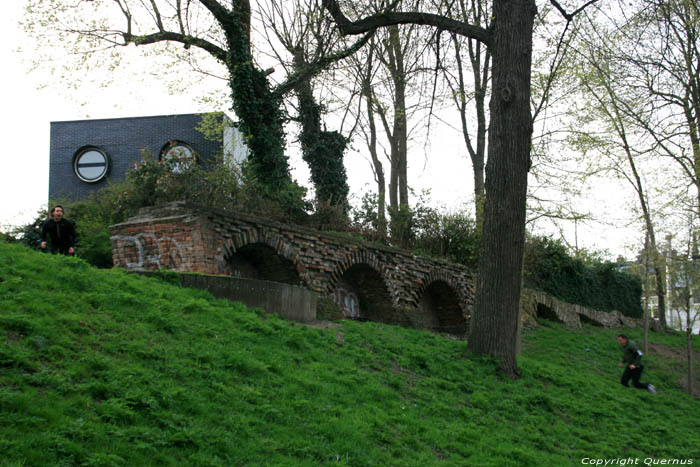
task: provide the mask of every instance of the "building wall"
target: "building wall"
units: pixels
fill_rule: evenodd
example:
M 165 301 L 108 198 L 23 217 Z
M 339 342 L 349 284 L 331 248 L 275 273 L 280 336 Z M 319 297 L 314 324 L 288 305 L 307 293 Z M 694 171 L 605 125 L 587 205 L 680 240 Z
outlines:
M 201 163 L 205 165 L 214 153 L 221 150 L 221 141 L 209 141 L 197 129 L 202 118 L 200 114 L 177 115 L 51 122 L 50 147 L 49 199 L 65 201 L 82 199 L 110 183 L 123 180 L 127 171 L 137 162 L 141 160 L 143 151 L 148 150 L 154 157 L 158 157 L 162 148 L 171 141 L 176 140 L 189 144 L 199 155 Z M 95 183 L 88 183 L 80 180 L 74 172 L 73 161 L 78 151 L 85 146 L 95 146 L 106 152 L 112 163 L 107 177 Z

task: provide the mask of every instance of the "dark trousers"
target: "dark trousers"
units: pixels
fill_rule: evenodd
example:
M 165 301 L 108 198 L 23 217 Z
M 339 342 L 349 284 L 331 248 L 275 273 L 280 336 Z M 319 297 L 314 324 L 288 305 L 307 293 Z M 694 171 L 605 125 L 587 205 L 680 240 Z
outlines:
M 55 247 L 52 244 L 50 250 L 51 254 L 57 254 L 57 253 L 69 256 L 73 256 L 73 253 L 69 253 L 70 246 L 66 246 L 62 245 Z
M 621 378 L 621 385 L 628 387 L 628 383 L 630 379 L 631 379 L 635 388 L 642 389 L 648 389 L 648 383 L 641 383 L 640 380 L 644 368 L 643 366 L 635 367 L 634 369 L 630 369 L 628 365 L 624 371 Z

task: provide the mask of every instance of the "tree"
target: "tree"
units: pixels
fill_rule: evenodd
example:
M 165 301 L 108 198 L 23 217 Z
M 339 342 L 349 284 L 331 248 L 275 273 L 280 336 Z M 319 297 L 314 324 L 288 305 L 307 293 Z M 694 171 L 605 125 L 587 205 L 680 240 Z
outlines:
M 386 12 L 351 21 L 343 14 L 336 0 L 322 0 L 343 34 L 359 34 L 381 27 L 406 23 L 427 25 L 479 40 L 490 49 L 492 57 L 492 97 L 490 103 L 490 120 L 488 142 L 488 160 L 486 168 L 483 236 L 475 308 L 472 318 L 468 349 L 480 354 L 489 355 L 499 360 L 502 368 L 511 377 L 516 378 L 520 373 L 516 360 L 519 330 L 519 308 L 522 262 L 524 245 L 527 177 L 530 161 L 532 118 L 530 110 L 530 82 L 532 58 L 532 35 L 536 6 L 533 0 L 494 0 L 492 27 L 488 29 L 444 16 L 421 12 Z M 561 10 L 568 18 L 572 15 Z
M 270 70 L 262 69 L 257 63 L 252 44 L 252 12 L 249 0 L 237 0 L 229 2 L 218 0 L 194 0 L 182 1 L 152 0 L 148 2 L 137 0 L 52 1 L 28 0 L 26 29 L 44 43 L 57 37 L 62 41 L 73 40 L 76 52 L 87 61 L 94 54 L 109 52 L 132 45 L 139 47 L 167 43 L 181 44 L 187 51 L 193 48 L 204 52 L 225 66 L 234 110 L 240 121 L 239 129 L 245 136 L 250 152 L 248 165 L 251 173 L 272 196 L 285 193 L 291 181 L 285 149 L 284 116 L 281 104 L 282 97 L 328 65 L 352 53 L 364 43 L 365 37 L 345 50 L 321 56 L 314 62 L 307 64 L 273 88 L 268 79 Z
M 392 243 L 407 249 L 415 233 L 413 210 L 410 205 L 409 194 L 411 190 L 408 180 L 408 168 L 414 135 L 425 127 L 427 111 L 433 104 L 427 70 L 432 71 L 432 66 L 425 63 L 432 57 L 428 54 L 431 37 L 415 25 L 394 25 L 383 30 L 378 30 L 365 48 L 350 59 L 352 65 L 344 76 L 345 81 L 360 89 L 361 101 L 358 105 L 349 104 L 348 108 L 357 121 L 357 127 L 364 138 L 371 160 L 371 165 L 377 185 L 378 214 L 377 219 L 379 237 L 386 237 L 387 226 L 385 210 L 390 214 L 389 228 Z M 363 4 L 354 5 L 356 15 L 367 11 L 376 12 L 386 8 L 386 2 L 375 2 L 369 5 Z M 420 1 L 414 0 L 395 7 L 410 8 L 420 6 Z M 340 83 L 337 87 L 342 89 L 344 85 Z
M 348 195 L 349 189 L 343 160 L 348 141 L 340 132 L 327 130 L 322 120 L 323 108 L 316 99 L 312 78 L 298 80 L 294 88 L 298 103 L 296 120 L 300 123 L 300 140 L 303 160 L 310 166 L 311 180 L 315 187 L 317 203 L 340 207 L 342 214 L 348 211 Z M 332 24 L 322 13 L 320 5 L 313 1 L 300 0 L 292 6 L 275 1 L 268 2 L 262 9 L 264 25 L 264 32 L 278 61 L 286 68 L 289 74 L 301 74 L 306 68 L 332 52 L 340 39 L 332 30 Z M 275 41 L 279 42 L 291 58 L 287 60 L 276 46 Z
M 581 59 L 575 71 L 576 79 L 586 99 L 584 105 L 573 107 L 577 116 L 572 134 L 578 148 L 589 154 L 599 150 L 603 157 L 603 170 L 614 173 L 632 186 L 635 192 L 649 242 L 644 254 L 651 259 L 657 283 L 656 290 L 658 301 L 659 321 L 666 326 L 665 265 L 657 243 L 655 225 L 648 192 L 639 166 L 644 158 L 655 152 L 654 145 L 648 146 L 645 141 L 646 129 L 637 125 L 643 104 L 626 84 L 628 68 L 617 66 L 615 58 L 617 34 L 613 31 L 603 31 L 600 26 L 594 26 L 589 36 L 582 38 L 578 52 Z
M 490 82 L 491 60 L 490 50 L 482 43 L 476 39 L 451 33 L 449 39 L 454 57 L 454 65 L 442 67 L 459 114 L 463 139 L 472 163 L 474 186 L 474 197 L 477 231 L 480 231 L 483 221 L 483 205 L 485 192 L 484 183 L 484 171 L 486 159 L 487 123 L 487 111 L 486 104 Z M 486 2 L 479 0 L 472 0 L 468 2 L 459 2 L 454 6 L 457 10 L 457 17 L 467 22 L 489 29 L 490 11 Z M 469 111 L 470 103 L 476 118 L 476 129 L 471 129 Z M 463 57 L 465 47 L 471 69 L 471 80 L 466 69 Z M 444 6 L 449 12 L 452 7 L 452 2 Z M 468 87 L 469 83 L 473 86 L 473 91 Z
M 626 23 L 621 26 L 627 46 L 618 58 L 630 68 L 629 84 L 647 104 L 641 112 L 629 112 L 655 141 L 659 152 L 679 165 L 696 189 L 696 210 L 700 210 L 700 6 L 692 0 L 653 0 L 634 4 L 637 8 Z
M 671 292 L 671 299 L 673 306 L 677 311 L 679 328 L 685 332 L 686 338 L 687 384 L 687 390 L 689 394 L 693 394 L 693 382 L 694 352 L 692 342 L 692 331 L 695 324 L 700 318 L 700 254 L 698 250 L 697 237 L 696 215 L 691 211 L 686 213 L 686 219 L 688 231 L 684 246 L 685 251 L 681 253 L 670 251 L 668 260 L 670 276 L 669 281 L 672 285 Z
M 413 233 L 412 220 L 413 216 L 409 199 L 408 165 L 411 148 L 410 144 L 417 129 L 424 121 L 426 109 L 433 105 L 425 73 L 428 67 L 425 63 L 430 55 L 425 53 L 431 38 L 416 25 L 392 25 L 382 30 L 377 31 L 370 47 L 365 48 L 364 53 L 354 59 L 354 74 L 361 83 L 362 95 L 366 102 L 363 115 L 357 115 L 363 130 L 367 135 L 368 149 L 372 158 L 372 166 L 376 179 L 383 178 L 389 187 L 377 188 L 380 204 L 388 202 L 390 218 L 389 228 L 392 240 L 397 246 L 408 247 Z M 376 13 L 387 7 L 387 2 L 377 2 L 366 7 L 356 6 L 356 11 Z M 420 8 L 421 1 L 414 0 L 395 5 L 397 9 Z M 389 164 L 386 176 L 377 152 L 378 147 L 383 149 Z M 377 132 L 377 125 L 384 131 Z
M 365 103 L 365 117 L 366 125 L 360 125 L 371 158 L 373 174 L 377 185 L 377 223 L 376 228 L 378 236 L 384 241 L 387 237 L 386 204 L 386 179 L 383 166 L 378 153 L 378 141 L 375 117 L 377 106 L 377 101 L 372 83 L 375 72 L 374 60 L 375 54 L 375 41 L 373 37 L 365 54 L 358 59 L 357 54 L 354 58 L 352 70 L 356 72 L 360 82 L 361 98 Z M 361 120 L 362 111 L 360 106 L 357 118 Z
M 615 146 L 623 156 L 627 170 L 616 164 L 613 168 L 635 188 L 643 221 L 650 236 L 652 259 L 658 283 L 659 319 L 665 324 L 665 267 L 658 249 L 649 198 L 650 189 L 643 187 L 640 164 L 643 160 L 656 166 L 655 171 L 672 169 L 662 159 L 672 160 L 679 173 L 674 177 L 666 177 L 660 190 L 666 192 L 684 190 L 687 183 L 694 187 L 696 194 L 695 211 L 700 210 L 700 11 L 696 2 L 681 0 L 632 1 L 619 8 L 612 4 L 611 11 L 601 11 L 599 15 L 591 15 L 590 28 L 579 52 L 585 63 L 580 82 L 591 103 L 586 119 L 594 125 L 602 125 L 616 138 L 614 144 L 608 137 L 584 138 L 608 151 Z

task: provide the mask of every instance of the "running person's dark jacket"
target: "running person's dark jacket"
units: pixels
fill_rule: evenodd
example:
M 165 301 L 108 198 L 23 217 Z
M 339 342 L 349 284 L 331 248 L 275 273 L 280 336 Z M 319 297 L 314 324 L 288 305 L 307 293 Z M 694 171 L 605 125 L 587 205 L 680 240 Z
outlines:
M 43 225 L 41 235 L 41 241 L 47 241 L 47 235 L 51 245 L 51 252 L 54 253 L 58 251 L 63 254 L 68 254 L 69 248 L 74 248 L 77 241 L 77 235 L 74 224 L 70 221 L 64 218 L 57 222 L 53 219 L 47 219 Z
M 629 339 L 626 344 L 622 349 L 622 361 L 626 366 L 633 365 L 636 367 L 642 366 L 642 354 L 639 350 L 635 342 Z

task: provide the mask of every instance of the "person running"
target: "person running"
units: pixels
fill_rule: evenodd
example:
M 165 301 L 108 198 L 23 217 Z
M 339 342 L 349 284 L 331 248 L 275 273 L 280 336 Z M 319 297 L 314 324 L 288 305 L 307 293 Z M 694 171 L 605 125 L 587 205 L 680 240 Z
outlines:
M 53 255 L 57 252 L 66 255 L 74 255 L 75 251 L 75 244 L 77 240 L 77 235 L 74 224 L 70 221 L 64 218 L 64 208 L 60 205 L 56 205 L 51 209 L 50 218 L 45 221 L 42 227 L 40 248 L 45 249 L 47 246 L 47 236 L 50 241 L 50 251 Z
M 635 342 L 630 340 L 625 334 L 619 334 L 616 339 L 622 348 L 622 362 L 618 365 L 625 368 L 621 378 L 621 384 L 627 388 L 630 378 L 635 388 L 647 390 L 653 394 L 657 394 L 655 388 L 652 384 L 646 383 L 641 383 L 640 380 L 644 367 L 642 363 L 642 353 L 637 347 Z

